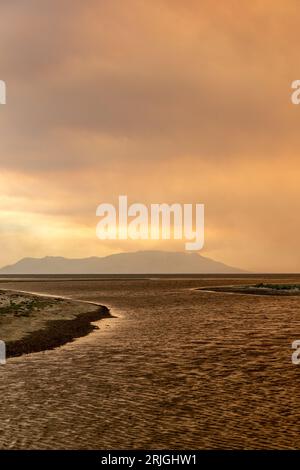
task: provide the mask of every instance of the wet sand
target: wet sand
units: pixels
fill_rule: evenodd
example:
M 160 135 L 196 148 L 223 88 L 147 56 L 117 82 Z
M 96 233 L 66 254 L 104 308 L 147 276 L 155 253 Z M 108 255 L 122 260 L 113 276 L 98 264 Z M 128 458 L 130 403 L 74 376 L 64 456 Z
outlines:
M 110 308 L 113 315 L 100 321 L 96 330 L 59 348 L 8 359 L 7 364 L 0 367 L 0 449 L 260 449 L 300 449 L 299 423 L 300 419 L 300 368 L 291 361 L 292 341 L 300 339 L 300 296 L 241 295 L 234 293 L 210 292 L 211 287 L 253 284 L 261 282 L 300 283 L 300 276 L 248 276 L 183 278 L 115 279 L 50 279 L 40 282 L 40 278 L 19 282 L 15 280 L 5 281 L 4 287 L 104 304 Z

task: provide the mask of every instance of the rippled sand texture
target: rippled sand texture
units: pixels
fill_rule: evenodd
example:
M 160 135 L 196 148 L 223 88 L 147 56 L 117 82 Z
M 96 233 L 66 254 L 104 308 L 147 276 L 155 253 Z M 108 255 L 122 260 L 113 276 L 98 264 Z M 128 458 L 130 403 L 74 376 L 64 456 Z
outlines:
M 205 449 L 218 448 L 229 449 L 300 448 L 300 367 L 291 364 L 291 342 L 300 338 L 300 297 L 255 296 L 198 291 L 191 289 L 204 286 L 245 283 L 244 279 L 218 279 L 160 280 L 65 281 L 9 283 L 6 287 L 73 297 L 79 299 L 99 302 L 111 307 L 114 318 L 99 321 L 99 329 L 87 336 L 53 351 L 38 353 L 9 360 L 6 366 L 0 366 L 0 448 L 31 449 L 121 449 L 138 448 Z

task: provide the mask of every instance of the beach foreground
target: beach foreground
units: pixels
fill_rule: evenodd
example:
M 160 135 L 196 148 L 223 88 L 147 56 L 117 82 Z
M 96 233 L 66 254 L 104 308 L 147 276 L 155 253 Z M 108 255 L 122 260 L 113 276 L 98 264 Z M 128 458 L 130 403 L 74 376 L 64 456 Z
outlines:
M 298 431 L 300 416 L 300 367 L 292 363 L 292 343 L 300 338 L 300 296 L 250 295 L 210 291 L 213 287 L 250 285 L 262 283 L 299 284 L 300 276 L 205 276 L 194 278 L 181 277 L 93 278 L 59 278 L 5 279 L 1 285 L 5 288 L 70 298 L 74 301 L 89 301 L 108 306 L 113 314 L 98 323 L 99 328 L 84 336 L 55 349 L 9 358 L 1 368 L 0 383 L 1 404 L 0 411 L 0 449 L 275 449 L 300 449 L 300 440 Z M 58 302 L 60 313 L 52 316 L 54 322 L 66 314 L 65 302 Z

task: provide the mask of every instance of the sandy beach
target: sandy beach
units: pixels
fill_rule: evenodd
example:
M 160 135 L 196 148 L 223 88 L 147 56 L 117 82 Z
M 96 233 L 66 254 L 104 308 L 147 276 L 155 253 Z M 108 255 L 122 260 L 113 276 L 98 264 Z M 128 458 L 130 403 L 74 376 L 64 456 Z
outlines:
M 97 327 L 91 323 L 97 321 L 103 318 L 109 316 L 109 311 L 106 307 L 99 304 L 73 300 L 57 297 L 27 293 L 21 291 L 5 290 L 0 290 L 0 318 L 1 340 L 5 341 L 6 345 L 7 358 L 21 355 L 55 348 L 87 334 Z

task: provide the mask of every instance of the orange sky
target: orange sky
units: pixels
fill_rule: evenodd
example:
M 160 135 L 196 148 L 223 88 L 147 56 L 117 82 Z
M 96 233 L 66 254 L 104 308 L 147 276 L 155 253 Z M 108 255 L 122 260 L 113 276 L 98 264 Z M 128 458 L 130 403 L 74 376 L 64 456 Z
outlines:
M 54 255 L 81 257 L 140 249 L 183 249 L 184 243 L 166 242 L 101 241 L 96 238 L 96 206 L 102 202 L 115 202 L 119 194 L 127 194 L 130 202 L 153 203 L 159 202 L 204 203 L 206 214 L 204 255 L 251 271 L 300 271 L 299 233 L 300 229 L 300 172 L 299 155 L 300 107 L 290 104 L 291 82 L 300 78 L 300 57 L 297 48 L 300 38 L 298 1 L 170 0 L 43 0 L 16 1 L 1 4 L 0 25 L 0 78 L 7 83 L 7 105 L 0 107 L 0 208 L 1 265 L 17 261 L 20 257 Z

